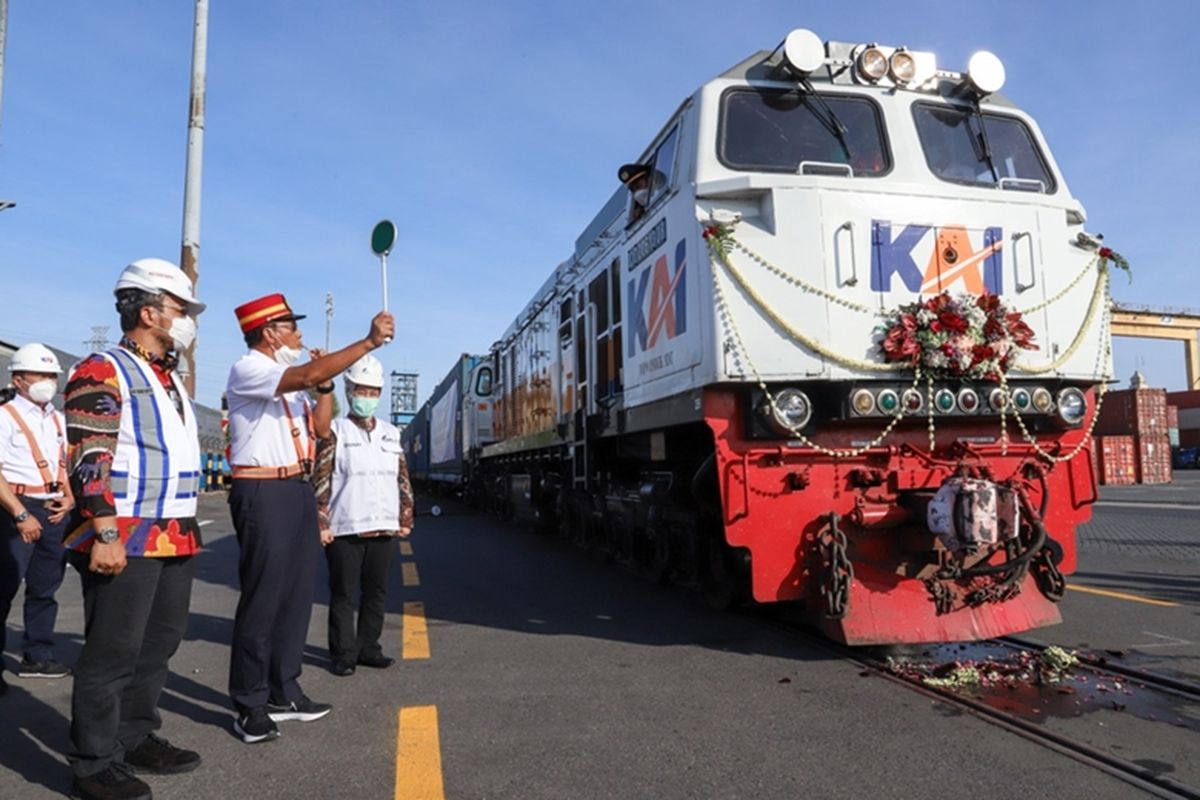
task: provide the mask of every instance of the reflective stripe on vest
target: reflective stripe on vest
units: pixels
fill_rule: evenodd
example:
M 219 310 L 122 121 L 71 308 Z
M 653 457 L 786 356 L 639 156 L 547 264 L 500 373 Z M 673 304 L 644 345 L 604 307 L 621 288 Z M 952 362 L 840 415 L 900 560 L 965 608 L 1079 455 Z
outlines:
M 122 400 L 124 407 L 111 477 L 111 488 L 120 516 L 159 519 L 194 515 L 199 485 L 199 449 L 193 405 L 174 375 L 170 378 L 183 403 L 183 418 L 149 365 L 143 366 L 135 356 L 121 349 L 115 349 L 106 353 L 116 366 L 122 379 Z

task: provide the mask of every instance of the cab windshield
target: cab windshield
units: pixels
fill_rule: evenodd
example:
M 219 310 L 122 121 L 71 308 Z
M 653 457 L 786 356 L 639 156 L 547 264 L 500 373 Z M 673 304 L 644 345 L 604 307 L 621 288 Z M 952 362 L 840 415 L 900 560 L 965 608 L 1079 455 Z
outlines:
M 738 170 L 797 173 L 806 172 L 860 176 L 874 176 L 886 173 L 891 165 L 878 106 L 866 98 L 822 94 L 823 104 L 799 89 L 763 89 L 748 88 L 730 90 L 723 96 L 718 141 L 718 156 L 726 166 Z M 821 165 L 846 165 L 840 168 L 822 169 Z
M 1024 189 L 1053 193 L 1056 187 L 1055 181 L 1028 126 L 1017 117 L 987 112 L 980 115 L 970 109 L 918 103 L 913 108 L 915 123 L 927 163 L 934 175 L 943 180 L 962 184 Z M 980 130 L 981 115 L 985 131 Z

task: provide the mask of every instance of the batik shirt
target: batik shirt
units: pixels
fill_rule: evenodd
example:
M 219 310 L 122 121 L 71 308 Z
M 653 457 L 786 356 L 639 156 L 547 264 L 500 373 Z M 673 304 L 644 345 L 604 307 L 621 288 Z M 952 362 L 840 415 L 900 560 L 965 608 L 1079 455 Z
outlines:
M 79 363 L 71 374 L 64 395 L 68 448 L 68 468 L 78 510 L 84 521 L 66 537 L 65 547 L 89 553 L 95 538 L 91 519 L 117 515 L 111 483 L 111 470 L 117 446 L 123 404 L 116 368 L 112 361 L 100 354 L 92 354 Z M 128 556 L 163 557 L 194 555 L 201 547 L 199 527 L 195 517 L 154 519 L 134 517 L 117 517 L 117 526 Z M 153 373 L 161 382 L 182 418 L 184 398 L 180 397 L 171 379 L 177 361 L 172 357 L 162 358 L 150 353 L 129 338 L 123 338 L 120 347 L 149 364 Z

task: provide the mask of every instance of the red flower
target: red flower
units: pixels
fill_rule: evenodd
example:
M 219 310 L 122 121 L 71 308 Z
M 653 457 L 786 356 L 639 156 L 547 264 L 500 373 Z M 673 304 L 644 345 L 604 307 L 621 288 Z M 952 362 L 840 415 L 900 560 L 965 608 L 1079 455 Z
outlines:
M 1098 252 L 1098 255 L 1102 258 L 1107 259 L 1113 257 L 1113 252 L 1111 248 L 1105 247 L 1101 247 Z
M 942 326 L 953 333 L 965 333 L 968 329 L 968 323 L 962 316 L 955 312 L 951 311 L 944 311 L 939 315 L 938 320 Z

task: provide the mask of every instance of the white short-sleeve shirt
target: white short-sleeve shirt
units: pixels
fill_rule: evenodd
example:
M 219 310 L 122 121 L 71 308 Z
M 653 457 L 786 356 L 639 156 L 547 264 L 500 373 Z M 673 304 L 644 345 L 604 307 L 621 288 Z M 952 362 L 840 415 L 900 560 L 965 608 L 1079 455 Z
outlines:
M 48 404 L 43 408 L 18 394 L 7 405 L 17 411 L 33 435 L 54 479 L 58 480 L 60 459 L 65 455 L 65 427 L 62 414 Z M 45 480 L 35 461 L 30 443 L 21 428 L 6 409 L 0 409 L 0 472 L 9 483 L 32 486 L 44 486 Z M 37 500 L 60 496 L 41 492 L 29 492 L 28 496 Z
M 234 363 L 229 374 L 226 391 L 231 445 L 230 463 L 234 466 L 286 467 L 297 463 L 298 458 L 291 431 L 292 427 L 284 410 L 284 402 L 288 405 L 300 435 L 298 439 L 302 453 L 309 453 L 309 432 L 306 422 L 310 399 L 304 391 L 289 392 L 277 397 L 276 391 L 287 367 L 258 350 L 251 350 Z

